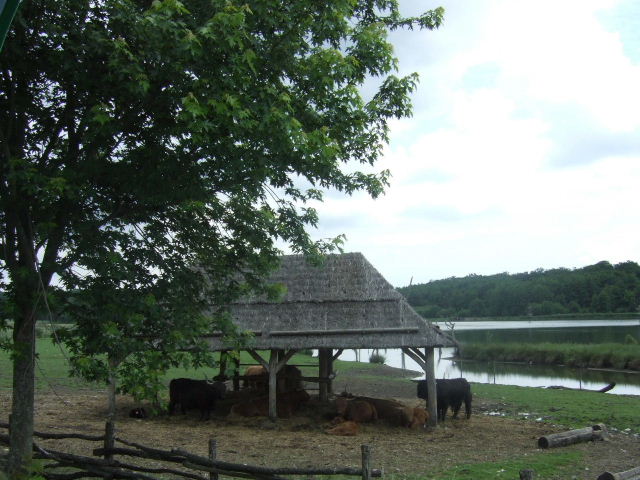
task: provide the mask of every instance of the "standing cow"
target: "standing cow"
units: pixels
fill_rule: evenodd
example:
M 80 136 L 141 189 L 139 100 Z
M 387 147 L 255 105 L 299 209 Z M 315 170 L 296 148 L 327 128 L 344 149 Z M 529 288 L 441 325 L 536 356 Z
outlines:
M 471 412 L 472 395 L 470 385 L 465 378 L 458 378 L 454 379 L 436 379 L 437 407 L 437 419 L 444 422 L 447 410 L 451 406 L 453 413 L 453 418 L 456 418 L 463 402 L 465 406 L 466 419 L 470 418 Z M 428 396 L 427 385 L 427 380 L 420 380 L 417 385 L 417 397 L 427 400 Z
M 186 378 L 172 379 L 169 385 L 169 414 L 172 415 L 175 411 L 176 407 L 180 405 L 181 414 L 185 414 L 188 409 L 199 409 L 201 420 L 208 420 L 211 412 L 215 407 L 216 401 L 223 398 L 226 391 L 226 385 L 222 382 L 216 382 L 210 383 L 205 380 L 197 380 Z

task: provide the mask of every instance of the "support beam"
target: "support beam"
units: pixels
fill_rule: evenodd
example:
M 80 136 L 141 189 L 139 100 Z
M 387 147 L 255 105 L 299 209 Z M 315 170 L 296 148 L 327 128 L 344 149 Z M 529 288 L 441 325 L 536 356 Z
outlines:
M 277 386 L 277 376 L 278 354 L 278 350 L 271 350 L 271 352 L 268 366 L 269 386 L 269 417 L 272 421 L 276 421 L 277 417 L 277 406 L 276 402 Z
M 269 370 L 269 364 L 266 360 L 262 358 L 258 352 L 254 350 L 247 350 L 247 351 L 253 359 L 261 365 L 267 370 Z
M 328 379 L 330 372 L 330 361 L 332 354 L 332 349 L 320 348 L 319 351 L 319 363 L 318 361 L 319 369 L 319 378 L 324 379 Z M 322 402 L 328 402 L 328 394 L 329 392 L 328 383 L 323 381 L 319 385 L 319 400 Z
M 435 375 L 435 355 L 434 348 L 425 347 L 425 354 L 416 348 L 408 348 L 406 347 L 401 349 L 423 369 L 427 383 L 428 398 L 426 402 L 426 407 L 430 417 L 429 422 L 431 426 L 437 425 L 437 399 Z
M 425 371 L 427 382 L 428 397 L 427 404 L 427 409 L 430 415 L 429 426 L 437 426 L 437 395 L 435 375 L 435 352 L 433 347 L 425 347 L 426 366 Z
M 233 358 L 232 363 L 233 361 L 233 390 L 236 391 L 236 392 L 240 390 L 240 380 L 239 382 L 240 364 L 239 353 L 238 351 L 238 356 Z
M 248 352 L 254 360 L 255 360 L 267 370 L 268 374 L 268 379 L 269 413 L 269 418 L 274 421 L 277 419 L 277 406 L 276 402 L 277 390 L 277 374 L 288 361 L 298 350 L 292 349 L 286 352 L 281 350 L 273 349 L 270 352 L 270 357 L 268 363 L 256 350 L 248 350 Z

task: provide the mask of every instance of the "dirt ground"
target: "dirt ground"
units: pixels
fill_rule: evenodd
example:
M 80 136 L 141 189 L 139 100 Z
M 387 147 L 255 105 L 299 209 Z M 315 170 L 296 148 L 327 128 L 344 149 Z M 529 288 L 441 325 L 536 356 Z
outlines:
M 539 452 L 536 445 L 539 436 L 567 429 L 545 423 L 509 419 L 487 415 L 496 407 L 476 400 L 473 413 L 470 419 L 447 419 L 446 423 L 433 429 L 413 430 L 379 424 L 362 425 L 360 432 L 356 437 L 336 437 L 323 433 L 329 425 L 330 412 L 316 401 L 312 401 L 294 417 L 280 420 L 275 424 L 264 418 L 213 417 L 207 422 L 200 421 L 195 411 L 185 416 L 161 416 L 145 420 L 129 418 L 128 413 L 135 405 L 129 397 L 118 397 L 117 435 L 126 440 L 165 450 L 180 448 L 206 457 L 209 437 L 216 438 L 218 447 L 218 459 L 236 463 L 270 466 L 324 467 L 360 465 L 360 445 L 371 445 L 374 468 L 383 468 L 385 473 L 421 474 L 429 479 L 429 473 L 466 463 L 507 460 Z M 106 395 L 104 391 L 64 392 L 58 391 L 38 394 L 36 401 L 36 430 L 46 432 L 71 432 L 99 435 L 103 434 L 106 411 Z M 594 479 L 605 470 L 622 471 L 637 466 L 640 455 L 640 440 L 614 432 L 607 441 L 562 447 L 587 452 L 582 470 L 570 478 Z M 356 394 L 398 399 L 409 405 L 422 404 L 415 396 L 415 386 L 410 382 L 378 381 L 368 369 L 364 372 L 351 371 L 348 377 L 342 376 L 335 386 L 337 391 L 345 388 Z M 70 440 L 38 441 L 42 446 L 88 455 L 100 444 Z M 10 405 L 10 392 L 1 392 L 0 397 L 0 422 L 7 422 Z M 391 376 L 402 374 L 400 370 L 381 366 L 376 373 Z

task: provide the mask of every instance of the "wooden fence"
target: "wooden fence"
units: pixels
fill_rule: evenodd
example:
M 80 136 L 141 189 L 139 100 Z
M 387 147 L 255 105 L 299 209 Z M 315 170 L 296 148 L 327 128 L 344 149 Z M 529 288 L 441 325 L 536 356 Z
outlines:
M 381 470 L 371 468 L 371 452 L 369 446 L 361 445 L 362 463 L 360 468 L 350 467 L 300 468 L 292 467 L 273 468 L 226 462 L 216 459 L 217 444 L 215 439 L 209 439 L 209 458 L 195 455 L 181 449 L 160 450 L 122 439 L 113 435 L 114 427 L 108 421 L 105 427 L 105 435 L 95 436 L 72 433 L 54 433 L 34 432 L 34 437 L 45 439 L 78 439 L 87 441 L 102 442 L 102 447 L 93 450 L 93 457 L 77 455 L 45 448 L 34 442 L 34 458 L 49 460 L 41 475 L 50 480 L 70 480 L 89 477 L 100 477 L 114 479 L 156 480 L 151 474 L 172 475 L 195 480 L 217 480 L 220 475 L 224 476 L 262 480 L 290 480 L 285 477 L 293 475 L 305 477 L 336 475 L 356 476 L 366 480 L 384 475 Z M 162 462 L 161 467 L 140 465 L 115 459 L 115 456 L 132 457 Z M 0 434 L 0 444 L 9 445 L 9 435 Z M 0 428 L 9 429 L 9 424 L 0 422 Z M 115 446 L 116 442 L 125 446 Z

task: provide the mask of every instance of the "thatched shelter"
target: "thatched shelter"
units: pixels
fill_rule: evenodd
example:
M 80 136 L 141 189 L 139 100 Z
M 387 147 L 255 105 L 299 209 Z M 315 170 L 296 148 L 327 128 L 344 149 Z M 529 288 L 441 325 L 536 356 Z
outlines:
M 434 348 L 454 346 L 455 342 L 451 337 L 421 317 L 407 302 L 360 253 L 328 255 L 321 265 L 312 265 L 301 255 L 283 255 L 280 268 L 271 275 L 268 281 L 286 286 L 286 293 L 281 301 L 274 302 L 262 297 L 246 298 L 230 306 L 232 317 L 239 327 L 252 333 L 254 337 L 248 351 L 256 361 L 266 367 L 270 377 L 270 416 L 275 419 L 275 375 L 295 352 L 305 349 L 319 349 L 319 376 L 315 379 L 320 384 L 320 399 L 326 399 L 331 389 L 332 363 L 344 349 L 377 348 L 400 348 L 424 368 L 430 387 L 429 409 L 433 420 L 436 418 L 435 409 Z M 220 336 L 211 336 L 211 349 L 223 351 L 227 349 Z M 271 351 L 269 360 L 264 359 L 258 351 Z

